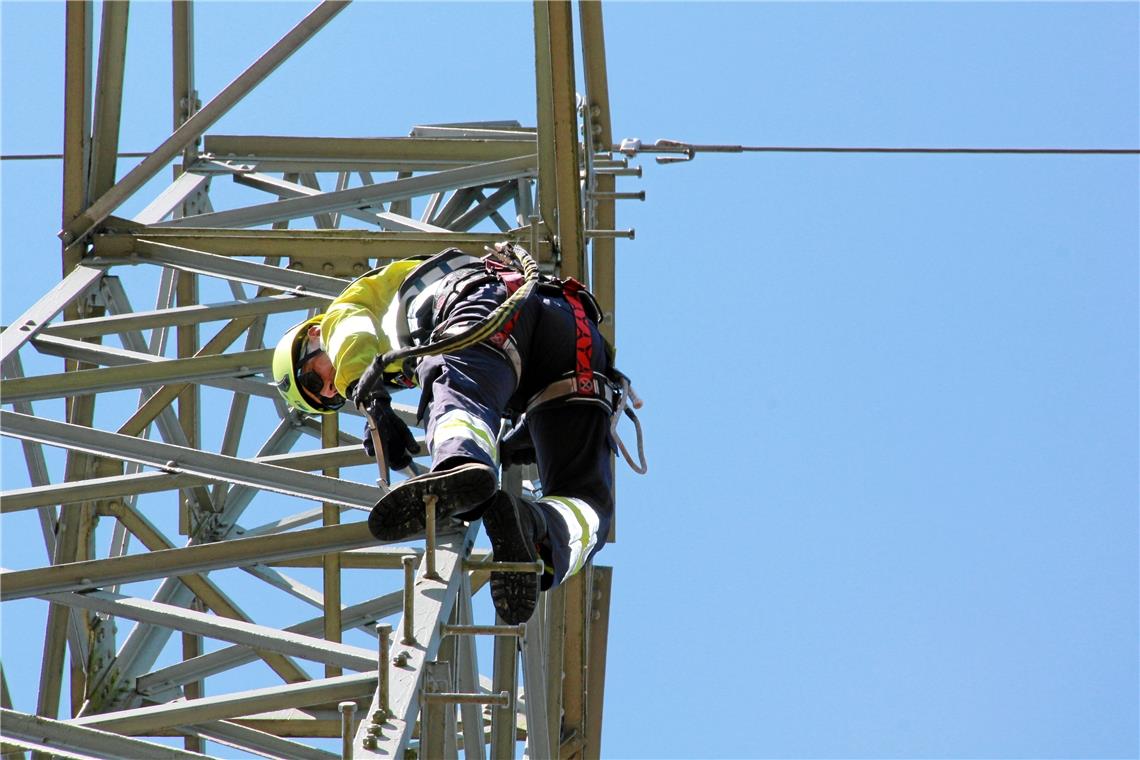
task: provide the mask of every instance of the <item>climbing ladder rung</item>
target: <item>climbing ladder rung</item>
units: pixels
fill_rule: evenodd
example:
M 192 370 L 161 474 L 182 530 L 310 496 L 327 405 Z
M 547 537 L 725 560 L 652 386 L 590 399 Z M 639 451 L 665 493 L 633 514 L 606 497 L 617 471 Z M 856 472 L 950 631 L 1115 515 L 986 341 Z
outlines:
M 484 693 L 428 692 L 423 695 L 423 700 L 429 704 L 480 704 L 507 707 L 511 706 L 511 697 L 509 692 L 502 691 L 496 694 Z
M 486 571 L 494 573 L 499 572 L 531 573 L 542 574 L 546 567 L 541 559 L 534 562 L 498 562 L 491 560 L 464 560 L 463 566 L 465 571 Z
M 445 636 L 452 635 L 497 635 L 514 636 L 520 638 L 525 637 L 526 623 L 514 625 L 452 625 L 446 624 L 441 626 L 441 634 Z

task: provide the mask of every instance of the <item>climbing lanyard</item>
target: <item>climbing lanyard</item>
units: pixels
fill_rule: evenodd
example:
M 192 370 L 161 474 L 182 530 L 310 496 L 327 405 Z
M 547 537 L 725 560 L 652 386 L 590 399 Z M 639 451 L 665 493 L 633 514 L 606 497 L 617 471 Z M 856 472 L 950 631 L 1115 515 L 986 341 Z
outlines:
M 644 450 L 642 429 L 637 415 L 628 407 L 627 402 L 632 403 L 633 409 L 640 409 L 643 403 L 634 391 L 627 376 L 615 369 L 621 388 L 620 399 L 611 417 L 610 431 L 610 437 L 622 454 L 625 460 L 636 473 L 644 475 L 647 471 L 647 463 Z M 639 464 L 635 464 L 625 445 L 617 431 L 617 426 L 623 412 L 632 420 L 636 430 L 637 450 Z

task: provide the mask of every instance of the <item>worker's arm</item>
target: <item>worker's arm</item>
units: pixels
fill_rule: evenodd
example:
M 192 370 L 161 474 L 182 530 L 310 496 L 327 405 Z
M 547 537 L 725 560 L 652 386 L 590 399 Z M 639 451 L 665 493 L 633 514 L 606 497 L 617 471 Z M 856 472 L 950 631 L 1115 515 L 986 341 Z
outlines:
M 395 262 L 375 274 L 359 278 L 351 283 L 331 304 L 321 324 L 322 341 L 335 369 L 334 385 L 341 394 L 352 399 L 355 404 L 366 413 L 375 425 L 390 466 L 400 470 L 411 464 L 411 455 L 419 452 L 419 447 L 407 426 L 392 410 L 390 398 L 382 383 L 375 386 L 368 375 L 373 364 L 392 347 L 392 339 L 385 333 L 384 316 L 390 309 L 400 284 L 416 262 Z M 366 428 L 363 438 L 366 451 L 372 456 L 371 437 Z M 368 393 L 360 392 L 363 386 L 368 386 Z
M 382 355 L 392 348 L 392 341 L 383 324 L 384 316 L 394 300 L 400 284 L 417 262 L 399 261 L 389 265 L 376 274 L 359 278 L 348 285 L 344 291 L 331 303 L 321 324 L 322 341 L 336 370 L 334 384 L 341 395 L 348 395 L 348 386 L 359 379 L 376 356 Z

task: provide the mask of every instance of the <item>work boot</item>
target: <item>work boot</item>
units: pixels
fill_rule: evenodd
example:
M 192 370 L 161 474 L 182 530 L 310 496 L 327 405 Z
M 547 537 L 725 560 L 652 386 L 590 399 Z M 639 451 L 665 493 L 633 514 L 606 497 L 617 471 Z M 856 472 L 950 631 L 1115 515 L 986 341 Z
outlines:
M 506 562 L 535 562 L 539 557 L 538 547 L 546 533 L 544 517 L 537 509 L 518 498 L 501 491 L 484 512 L 483 523 L 492 545 L 494 560 Z M 494 605 L 500 617 L 508 624 L 524 623 L 531 617 L 537 604 L 539 591 L 539 577 L 535 572 L 507 573 L 493 572 L 490 578 L 491 594 Z
M 436 520 L 440 521 L 454 514 L 477 506 L 494 496 L 498 485 L 495 471 L 491 467 L 475 462 L 469 462 L 450 469 L 431 472 L 408 479 L 397 485 L 377 503 L 371 512 L 368 521 L 370 532 L 381 541 L 403 540 L 424 530 L 426 526 L 425 496 L 433 495 L 438 497 L 436 504 Z

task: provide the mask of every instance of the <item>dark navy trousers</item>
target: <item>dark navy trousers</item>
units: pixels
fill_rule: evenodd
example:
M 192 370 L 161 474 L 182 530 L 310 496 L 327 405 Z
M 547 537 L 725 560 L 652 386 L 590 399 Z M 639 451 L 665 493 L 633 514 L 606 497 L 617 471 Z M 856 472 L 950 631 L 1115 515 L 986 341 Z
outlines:
M 419 415 L 424 420 L 433 472 L 471 461 L 499 467 L 498 440 L 502 418 L 523 410 L 527 400 L 576 367 L 576 327 L 571 306 L 560 296 L 535 292 L 525 301 L 510 333 L 522 364 L 519 374 L 505 352 L 484 343 L 449 354 L 425 357 L 416 371 L 422 392 Z M 570 402 L 538 410 L 527 415 L 527 425 L 534 444 L 543 497 L 527 504 L 544 515 L 549 539 L 541 549 L 545 563 L 555 571 L 544 579 L 543 588 L 553 587 L 580 570 L 604 545 L 613 517 L 612 472 L 608 413 L 596 404 Z M 506 298 L 506 288 L 499 282 L 484 285 L 436 315 L 437 330 L 458 329 L 483 319 Z M 604 339 L 591 323 L 594 370 L 605 371 Z M 481 508 L 458 516 L 472 520 L 481 515 Z

